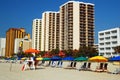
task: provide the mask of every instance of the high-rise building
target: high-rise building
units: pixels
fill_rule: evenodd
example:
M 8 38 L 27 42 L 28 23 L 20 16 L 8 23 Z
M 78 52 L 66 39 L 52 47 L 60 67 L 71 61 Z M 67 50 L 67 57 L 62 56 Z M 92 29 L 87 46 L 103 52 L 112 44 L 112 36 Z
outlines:
M 42 24 L 42 20 L 40 19 L 35 19 L 33 20 L 32 31 L 32 48 L 39 50 L 41 50 L 41 32 Z
M 99 55 L 103 55 L 105 57 L 111 57 L 119 55 L 116 53 L 115 52 L 114 48 L 118 46 L 120 46 L 120 28 L 114 28 L 110 29 L 101 31 L 98 32 L 98 36 L 99 50 Z
M 17 28 L 10 28 L 6 33 L 6 41 L 5 54 L 6 57 L 11 57 L 14 53 L 14 46 L 15 38 L 21 38 L 25 37 L 25 35 L 26 33 L 24 28 L 19 28 L 21 29 Z
M 35 23 L 40 20 L 35 19 L 33 25 L 34 27 L 32 31 L 34 35 L 32 35 L 33 42 L 34 44 L 34 48 L 36 48 L 35 46 L 39 45 L 38 44 L 37 42 L 38 37 L 40 41 L 41 40 L 39 44 L 41 45 L 39 50 L 44 51 L 46 51 L 54 49 L 66 50 L 71 49 L 79 49 L 81 47 L 85 46 L 89 46 L 93 47 L 94 45 L 94 4 L 90 3 L 86 3 L 77 1 L 69 1 L 64 4 L 60 6 L 60 10 L 59 12 L 51 11 L 47 11 L 42 14 L 42 21 L 42 27 L 40 27 L 40 29 L 37 28 L 37 25 L 41 26 L 40 23 L 39 25 Z
M 83 46 L 93 46 L 94 44 L 94 4 L 90 3 L 86 3 L 77 1 L 69 1 L 64 4 L 60 6 L 60 50 L 77 49 L 78 49 Z
M 0 38 L 0 56 L 5 56 L 5 50 L 6 38 Z
M 59 48 L 59 29 L 60 31 L 59 26 L 59 19 L 60 21 L 59 16 L 59 12 L 47 11 L 43 13 L 42 16 L 42 40 L 41 44 L 42 42 L 41 49 L 42 50 L 46 51 L 54 49 Z

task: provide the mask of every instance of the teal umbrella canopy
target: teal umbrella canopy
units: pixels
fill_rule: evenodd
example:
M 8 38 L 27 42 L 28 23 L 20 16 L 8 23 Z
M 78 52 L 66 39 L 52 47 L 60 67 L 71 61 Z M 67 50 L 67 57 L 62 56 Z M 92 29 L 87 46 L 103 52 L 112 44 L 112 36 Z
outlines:
M 52 60 L 49 58 L 44 58 L 41 60 L 46 61 Z
M 74 59 L 76 61 L 87 61 L 89 59 L 85 57 L 79 57 Z

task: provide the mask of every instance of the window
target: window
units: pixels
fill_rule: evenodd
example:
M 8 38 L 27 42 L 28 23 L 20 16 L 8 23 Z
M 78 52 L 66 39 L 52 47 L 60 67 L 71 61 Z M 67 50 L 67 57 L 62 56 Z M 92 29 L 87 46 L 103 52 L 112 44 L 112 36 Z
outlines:
M 112 39 L 117 39 L 117 36 L 112 36 Z
M 104 48 L 100 48 L 100 50 L 104 50 Z
M 100 56 L 103 56 L 104 54 L 105 53 L 100 53 Z
M 100 40 L 104 40 L 104 38 L 100 38 Z
M 111 55 L 111 53 L 106 53 L 106 55 Z
M 110 31 L 113 33 L 117 33 L 117 30 L 112 30 L 114 31 Z
M 109 37 L 105 37 L 106 40 L 109 40 L 111 38 Z
M 115 48 L 116 47 L 112 47 L 113 51 Z
M 111 48 L 110 47 L 106 47 L 106 50 L 110 50 Z
M 98 34 L 101 36 L 102 36 L 105 34 L 103 33 Z
M 110 45 L 110 42 L 106 42 L 106 45 Z
M 100 43 L 100 45 L 104 45 L 104 43 Z
M 106 35 L 109 35 L 111 33 L 109 32 L 105 32 Z
M 117 41 L 113 41 L 112 44 L 117 44 Z

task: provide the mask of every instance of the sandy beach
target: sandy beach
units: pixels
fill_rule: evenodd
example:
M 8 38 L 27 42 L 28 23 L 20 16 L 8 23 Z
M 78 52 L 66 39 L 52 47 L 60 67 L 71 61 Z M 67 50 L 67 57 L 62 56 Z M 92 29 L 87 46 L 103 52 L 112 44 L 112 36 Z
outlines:
M 9 63 L 0 63 L 0 80 L 120 80 L 120 75 L 118 74 L 110 74 L 105 72 L 101 73 L 89 71 L 80 71 L 72 69 L 71 70 L 69 69 L 59 68 L 45 67 L 41 66 L 36 70 L 30 70 L 22 71 L 21 69 L 23 64 L 16 63 L 18 64 L 12 63 L 13 64 Z

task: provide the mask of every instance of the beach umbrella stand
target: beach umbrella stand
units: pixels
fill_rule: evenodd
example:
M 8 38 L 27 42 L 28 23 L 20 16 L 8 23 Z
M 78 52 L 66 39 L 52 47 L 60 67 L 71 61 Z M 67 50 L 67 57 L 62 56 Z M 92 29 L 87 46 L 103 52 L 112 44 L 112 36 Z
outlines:
M 108 60 L 108 59 L 102 56 L 95 56 L 90 58 L 89 57 L 89 61 L 94 62 L 98 62 L 98 66 L 99 64 L 99 63 L 103 62 L 107 62 Z M 103 72 L 105 70 L 97 68 L 95 71 L 99 72 Z

